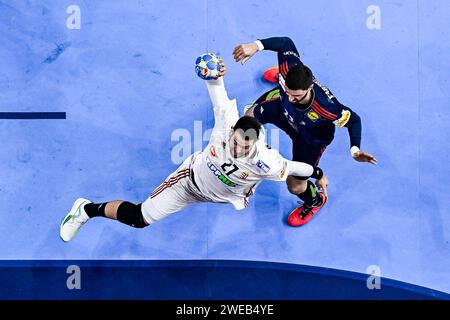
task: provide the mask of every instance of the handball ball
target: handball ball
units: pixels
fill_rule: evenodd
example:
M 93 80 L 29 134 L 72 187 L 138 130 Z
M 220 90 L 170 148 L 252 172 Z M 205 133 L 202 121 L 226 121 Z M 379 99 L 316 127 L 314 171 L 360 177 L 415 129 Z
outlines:
M 211 80 L 216 78 L 220 71 L 219 58 L 215 54 L 209 53 L 200 55 L 196 60 L 195 65 L 195 71 L 197 75 L 201 78 L 205 80 Z

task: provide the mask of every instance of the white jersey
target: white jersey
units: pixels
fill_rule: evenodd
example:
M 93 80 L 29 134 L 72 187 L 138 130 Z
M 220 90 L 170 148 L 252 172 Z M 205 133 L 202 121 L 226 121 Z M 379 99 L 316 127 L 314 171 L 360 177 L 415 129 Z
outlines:
M 228 98 L 222 78 L 215 80 L 206 81 L 210 97 L 214 107 L 215 123 L 208 146 L 201 152 L 194 155 L 192 168 L 195 181 L 201 193 L 215 202 L 231 202 L 238 211 L 244 208 L 248 205 L 248 197 L 252 195 L 258 184 L 264 179 L 285 181 L 289 172 L 289 162 L 280 155 L 278 151 L 266 146 L 264 131 L 260 134 L 248 157 L 233 158 L 230 151 L 229 140 L 232 128 L 239 118 L 236 101 Z
M 296 176 L 307 177 L 313 175 L 315 168 L 305 163 L 285 160 L 278 152 L 267 147 L 265 143 L 265 135 L 262 131 L 247 158 L 232 158 L 229 143 L 232 126 L 236 123 L 239 117 L 235 100 L 229 100 L 222 79 L 216 80 L 207 81 L 207 86 L 214 108 L 215 123 L 208 146 L 201 152 L 197 152 L 188 157 L 175 172 L 169 175 L 165 181 L 158 186 L 142 205 L 143 217 L 147 223 L 151 224 L 181 210 L 190 204 L 200 202 L 213 202 L 232 203 L 237 210 L 247 207 L 248 198 L 263 179 L 284 181 L 290 173 Z

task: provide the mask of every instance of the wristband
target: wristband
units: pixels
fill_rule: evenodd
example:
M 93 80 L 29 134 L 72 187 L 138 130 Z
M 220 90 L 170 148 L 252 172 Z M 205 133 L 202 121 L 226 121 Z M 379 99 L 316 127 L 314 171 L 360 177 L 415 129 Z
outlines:
M 253 42 L 258 46 L 258 51 L 260 51 L 264 50 L 264 47 L 261 41 L 260 40 L 257 40 Z
M 313 175 L 312 173 L 311 178 L 313 178 L 319 180 L 323 177 L 323 170 L 321 168 L 317 167 L 313 167 Z
M 356 146 L 352 146 L 350 149 L 351 156 L 354 157 L 355 157 L 356 152 L 360 151 L 360 149 Z

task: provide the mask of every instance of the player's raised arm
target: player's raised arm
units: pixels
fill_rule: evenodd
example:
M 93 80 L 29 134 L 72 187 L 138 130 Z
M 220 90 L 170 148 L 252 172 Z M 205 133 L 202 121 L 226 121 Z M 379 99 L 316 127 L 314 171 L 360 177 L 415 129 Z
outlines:
M 214 116 L 215 120 L 214 129 L 214 134 L 217 130 L 221 130 L 222 133 L 230 129 L 232 125 L 236 122 L 239 117 L 239 114 L 237 108 L 236 99 L 230 100 L 226 91 L 223 78 L 226 73 L 226 66 L 223 60 L 221 58 L 219 61 L 220 66 L 220 70 L 215 80 L 205 80 L 209 95 L 214 108 Z
M 219 61 L 220 66 L 220 70 L 218 75 L 215 79 L 211 80 L 206 80 L 207 89 L 212 103 L 215 109 L 226 107 L 230 102 L 226 89 L 225 89 L 223 77 L 226 73 L 226 66 L 221 58 Z
M 298 51 L 295 45 L 292 40 L 288 37 L 272 37 L 270 38 L 262 39 L 252 42 L 244 44 L 239 45 L 234 48 L 233 55 L 236 62 L 240 62 L 243 64 L 250 59 L 253 55 L 259 51 L 266 50 L 274 51 L 278 53 L 278 61 L 281 62 L 289 55 L 296 59 L 300 60 Z

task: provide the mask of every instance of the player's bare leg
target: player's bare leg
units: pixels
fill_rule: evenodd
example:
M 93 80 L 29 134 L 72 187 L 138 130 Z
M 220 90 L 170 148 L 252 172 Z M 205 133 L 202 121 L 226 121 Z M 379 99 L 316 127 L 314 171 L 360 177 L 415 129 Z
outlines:
M 296 178 L 292 176 L 288 176 L 287 181 L 286 181 L 289 192 L 295 195 L 299 195 L 305 192 L 307 187 L 307 180 L 304 180 Z
M 293 210 L 290 214 L 288 218 L 288 224 L 292 226 L 300 226 L 305 224 L 310 221 L 313 216 L 324 206 L 327 200 L 326 192 L 318 192 L 315 186 L 311 181 L 292 176 L 287 177 L 287 183 L 288 189 L 291 193 L 296 195 L 303 201 L 303 205 Z

